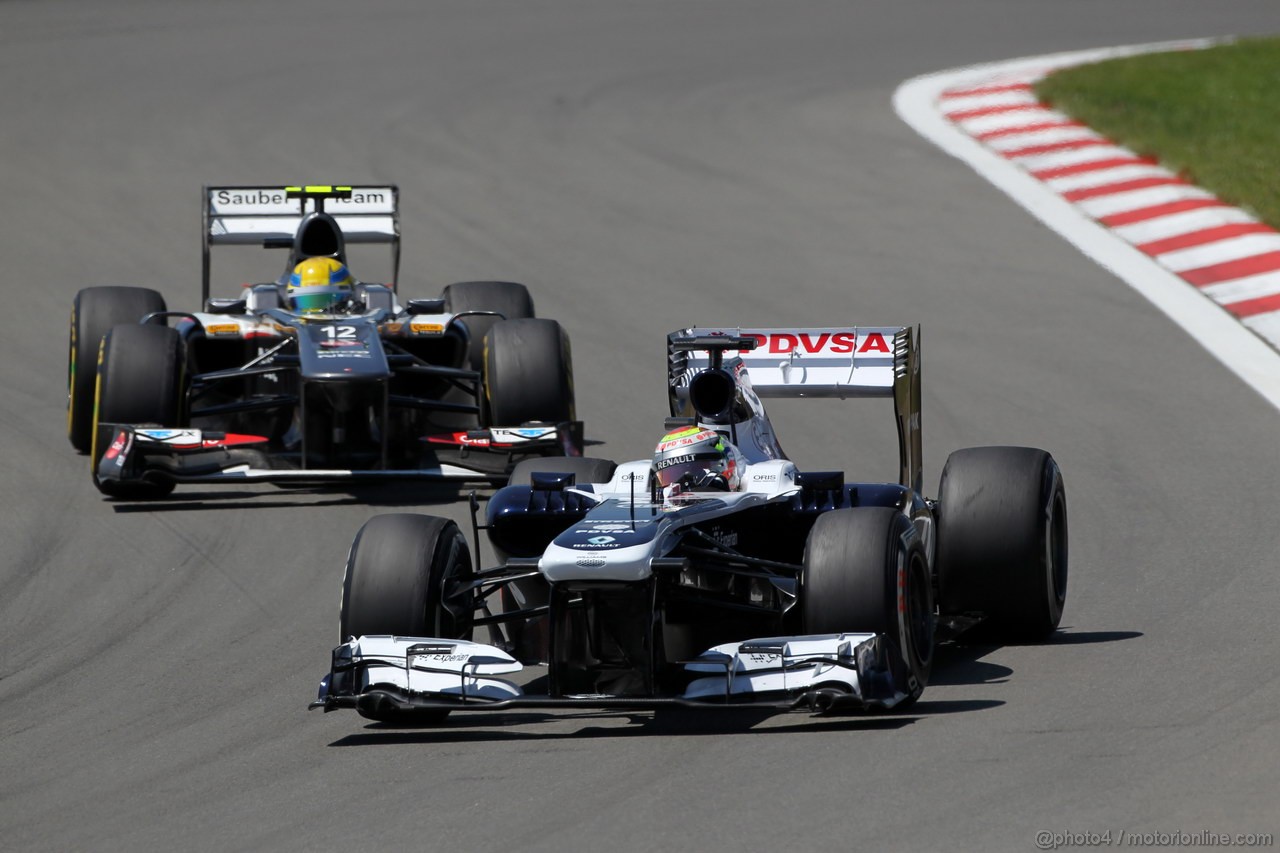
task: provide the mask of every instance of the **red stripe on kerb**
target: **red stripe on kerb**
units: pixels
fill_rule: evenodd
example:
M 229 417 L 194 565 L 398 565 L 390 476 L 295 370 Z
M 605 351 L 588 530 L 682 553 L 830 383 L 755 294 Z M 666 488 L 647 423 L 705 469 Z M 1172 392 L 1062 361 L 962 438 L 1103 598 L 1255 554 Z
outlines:
M 1235 316 L 1243 318 L 1280 310 L 1280 293 L 1224 305 L 1223 307 Z
M 1029 102 L 1024 104 L 1003 105 L 977 108 L 946 113 L 947 118 L 953 121 L 959 121 L 971 118 L 1018 111 L 1035 110 L 1042 110 L 1043 108 L 1040 104 Z
M 1011 84 L 984 86 L 970 89 L 952 90 L 943 93 L 942 99 L 976 96 L 1016 91 L 1029 91 L 1033 86 L 1029 83 L 1015 83 Z
M 1002 152 L 1003 156 L 1010 159 L 1015 158 L 1084 148 L 1103 145 L 1113 145 L 1110 141 L 1103 139 L 1085 139 L 1081 140 L 1074 140 L 1038 145 Z
M 1040 122 L 1020 126 L 1000 129 L 977 134 L 975 138 L 984 141 L 1012 135 L 1055 129 L 1084 126 L 1081 122 L 1072 120 L 1068 121 L 1056 121 Z
M 1225 203 L 1219 200 L 1198 198 L 1199 199 L 1186 199 L 1118 213 L 1102 217 L 1098 221 L 1107 226 L 1114 227 L 1136 223 L 1171 214 L 1210 207 L 1227 207 Z
M 1274 251 L 1211 265 L 1178 273 L 1182 278 L 1198 287 L 1259 274 L 1280 270 L 1280 251 Z
M 1157 255 L 1172 251 L 1201 245 L 1246 234 L 1267 232 L 1276 233 L 1274 229 L 1263 223 L 1235 223 L 1201 229 L 1184 234 L 1136 245 L 1138 249 L 1150 255 Z
M 1151 176 L 1092 187 L 1062 193 L 1063 197 L 1070 201 L 1080 201 L 1092 198 L 1157 186 L 1176 184 L 1186 184 L 1183 180 L 1170 176 Z

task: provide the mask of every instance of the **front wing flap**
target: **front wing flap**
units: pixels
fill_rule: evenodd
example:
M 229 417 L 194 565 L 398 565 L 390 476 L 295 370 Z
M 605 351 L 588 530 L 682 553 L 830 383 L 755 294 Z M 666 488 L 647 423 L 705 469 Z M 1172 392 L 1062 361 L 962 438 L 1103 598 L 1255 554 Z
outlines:
M 604 709 L 672 707 L 715 708 L 734 706 L 827 712 L 842 710 L 888 710 L 909 697 L 886 636 L 868 633 L 757 639 L 720 645 L 682 664 L 694 677 L 682 694 L 669 696 L 613 696 L 605 694 L 553 696 L 527 693 L 516 683 L 496 676 L 518 672 L 523 665 L 497 647 L 461 640 L 384 636 L 357 637 L 334 649 L 329 673 L 321 682 L 318 698 L 309 707 L 326 710 L 353 709 L 364 711 L 494 711 L 512 708 L 553 708 L 578 707 Z
M 492 429 L 423 437 L 424 460 L 431 460 L 419 468 L 361 470 L 299 467 L 269 449 L 267 437 L 189 429 L 159 429 L 117 424 L 100 424 L 98 438 L 104 451 L 94 466 L 94 482 L 127 484 L 154 481 L 185 483 L 318 483 L 342 481 L 433 479 L 505 482 L 509 458 L 527 455 L 582 455 L 582 423 L 568 423 Z M 449 459 L 440 459 L 443 450 Z

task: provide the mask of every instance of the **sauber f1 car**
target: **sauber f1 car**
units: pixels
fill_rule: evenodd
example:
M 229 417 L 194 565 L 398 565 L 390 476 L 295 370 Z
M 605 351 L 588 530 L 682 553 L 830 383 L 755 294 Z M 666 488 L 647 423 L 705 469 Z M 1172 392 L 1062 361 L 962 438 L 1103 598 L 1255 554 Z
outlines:
M 522 284 L 494 280 L 450 284 L 439 298 L 401 300 L 395 285 L 354 281 L 346 270 L 347 243 L 387 244 L 393 252 L 393 283 L 400 257 L 398 189 L 392 185 L 345 187 L 205 187 L 202 311 L 169 311 L 158 291 L 134 287 L 93 287 L 78 292 L 71 315 L 68 432 L 75 449 L 91 454 L 94 483 L 107 495 L 137 498 L 163 496 L 178 483 L 314 482 L 361 478 L 453 478 L 505 482 L 514 462 L 529 456 L 581 454 L 582 427 L 575 419 L 568 338 L 554 320 L 535 318 L 531 296 Z M 210 298 L 210 247 L 256 244 L 290 251 L 284 273 L 277 281 L 245 286 L 241 296 Z
M 1065 492 L 1058 466 L 1048 452 L 1022 447 L 978 447 L 954 452 L 946 462 L 937 499 L 922 495 L 919 328 L 860 328 L 791 330 L 685 329 L 668 336 L 670 417 L 657 457 L 617 465 L 598 458 L 524 460 L 488 502 L 483 526 L 472 498 L 473 528 L 486 530 L 500 564 L 476 571 L 465 536 L 449 519 L 409 514 L 374 516 L 358 532 L 347 560 L 340 613 L 340 641 L 313 708 L 354 709 L 367 718 L 390 722 L 435 722 L 451 712 L 579 706 L 598 708 L 762 706 L 823 711 L 903 708 L 918 699 L 930 675 L 936 643 L 965 630 L 983 631 L 992 642 L 1040 640 L 1055 632 L 1065 603 L 1068 549 Z M 762 397 L 891 397 L 895 403 L 900 475 L 898 483 L 848 482 L 840 471 L 802 471 L 784 455 L 761 402 Z M 697 462 L 699 443 L 733 452 L 729 482 L 664 477 Z M 472 639 L 483 627 L 489 642 Z

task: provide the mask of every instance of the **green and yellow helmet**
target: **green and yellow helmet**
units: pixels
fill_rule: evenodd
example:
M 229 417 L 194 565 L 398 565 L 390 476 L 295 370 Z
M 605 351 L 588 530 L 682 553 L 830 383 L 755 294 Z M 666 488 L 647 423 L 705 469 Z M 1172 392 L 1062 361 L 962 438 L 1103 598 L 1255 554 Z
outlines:
M 338 260 L 328 257 L 316 257 L 307 259 L 296 265 L 287 285 L 288 302 L 292 309 L 301 313 L 326 313 L 350 299 L 354 282 L 346 266 Z

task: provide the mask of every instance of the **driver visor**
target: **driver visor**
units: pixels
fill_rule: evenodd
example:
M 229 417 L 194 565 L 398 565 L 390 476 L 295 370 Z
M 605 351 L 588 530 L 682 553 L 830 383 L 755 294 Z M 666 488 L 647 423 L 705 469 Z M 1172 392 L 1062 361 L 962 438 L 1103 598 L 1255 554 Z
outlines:
M 692 482 L 700 482 L 707 473 L 717 474 L 723 469 L 723 461 L 719 454 L 702 454 L 691 457 L 684 456 L 675 458 L 681 460 L 665 466 L 660 461 L 654 475 L 661 486 L 666 487 L 680 482 L 687 476 L 692 475 Z

